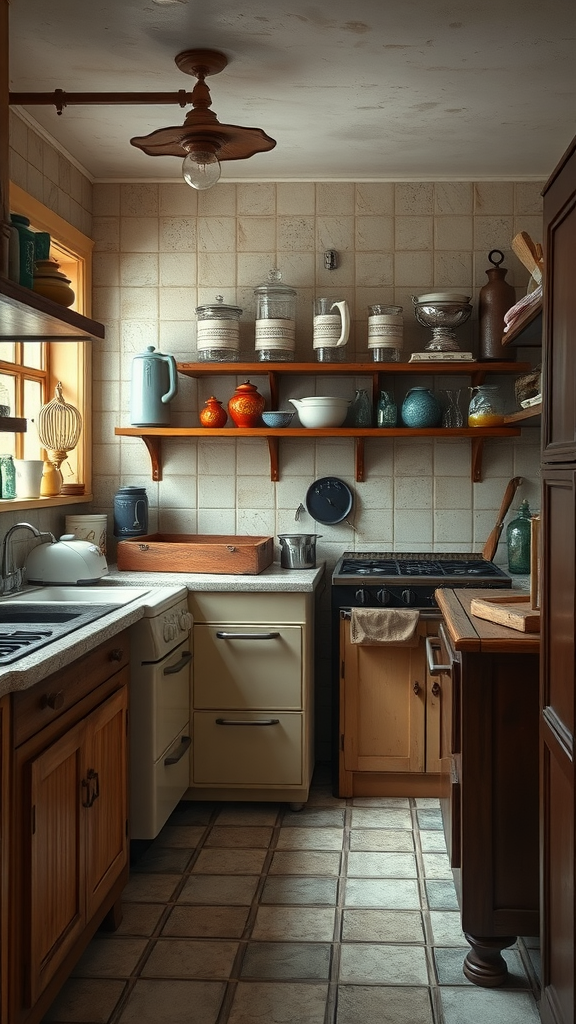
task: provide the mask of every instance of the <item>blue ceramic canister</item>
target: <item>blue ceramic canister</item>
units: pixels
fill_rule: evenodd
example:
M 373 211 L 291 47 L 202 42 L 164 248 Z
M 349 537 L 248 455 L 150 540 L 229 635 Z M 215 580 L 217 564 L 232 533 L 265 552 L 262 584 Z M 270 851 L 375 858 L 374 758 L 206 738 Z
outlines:
M 414 428 L 432 428 L 440 425 L 442 417 L 442 407 L 440 402 L 428 388 L 422 387 L 413 387 L 407 394 L 402 404 L 401 411 L 401 417 L 403 425 Z
M 114 527 L 114 536 L 120 539 L 143 535 L 148 532 L 148 500 L 145 488 L 136 486 L 127 485 L 119 488 L 113 499 Z

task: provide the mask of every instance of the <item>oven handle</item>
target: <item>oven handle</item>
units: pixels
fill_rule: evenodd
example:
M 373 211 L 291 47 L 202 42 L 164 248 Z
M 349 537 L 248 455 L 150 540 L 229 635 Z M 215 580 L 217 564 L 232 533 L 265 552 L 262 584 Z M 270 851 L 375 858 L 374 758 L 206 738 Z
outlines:
M 189 664 L 192 659 L 192 654 L 188 651 L 184 651 L 178 662 L 171 666 L 169 666 L 163 669 L 163 674 L 166 675 L 179 673 L 185 666 Z
M 222 631 L 217 631 L 215 636 L 219 639 L 230 640 L 228 639 L 247 640 L 269 640 L 276 639 L 280 636 L 280 632 L 256 633 L 233 633 Z
M 443 664 L 435 662 L 434 657 L 434 650 L 441 650 L 441 642 L 439 636 L 427 636 L 425 639 L 427 659 L 428 663 L 428 670 L 431 675 L 438 675 L 443 672 L 450 672 L 452 667 L 451 664 Z
M 274 718 L 263 720 L 265 719 L 257 720 L 227 720 L 222 718 L 218 718 L 215 720 L 217 725 L 224 726 L 270 726 L 279 724 L 279 719 Z
M 419 610 L 419 618 L 424 621 L 442 621 L 442 615 L 440 611 L 430 610 L 432 611 Z M 351 609 L 347 608 L 341 608 L 339 611 L 341 619 L 351 620 Z M 387 610 L 384 607 L 383 610 Z
M 183 735 L 180 740 L 179 753 L 169 756 L 164 759 L 164 765 L 167 766 L 173 765 L 179 762 L 190 747 L 191 745 L 191 736 Z

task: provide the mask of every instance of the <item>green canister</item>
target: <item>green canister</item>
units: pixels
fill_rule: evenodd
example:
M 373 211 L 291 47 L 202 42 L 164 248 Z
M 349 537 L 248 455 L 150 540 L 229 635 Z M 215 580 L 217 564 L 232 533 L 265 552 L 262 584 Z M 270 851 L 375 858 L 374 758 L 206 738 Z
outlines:
M 510 522 L 507 528 L 508 562 L 508 566 L 510 574 L 521 574 L 526 575 L 530 573 L 531 540 L 531 521 L 532 515 L 528 501 L 524 498 L 518 511 L 517 517 Z

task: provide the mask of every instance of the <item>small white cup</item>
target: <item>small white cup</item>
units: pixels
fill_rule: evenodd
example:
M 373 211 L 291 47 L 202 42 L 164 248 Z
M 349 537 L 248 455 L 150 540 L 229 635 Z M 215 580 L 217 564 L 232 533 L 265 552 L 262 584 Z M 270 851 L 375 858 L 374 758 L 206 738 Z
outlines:
M 14 459 L 16 483 L 16 498 L 36 498 L 40 497 L 41 482 L 44 465 L 43 461 L 39 460 L 32 460 Z

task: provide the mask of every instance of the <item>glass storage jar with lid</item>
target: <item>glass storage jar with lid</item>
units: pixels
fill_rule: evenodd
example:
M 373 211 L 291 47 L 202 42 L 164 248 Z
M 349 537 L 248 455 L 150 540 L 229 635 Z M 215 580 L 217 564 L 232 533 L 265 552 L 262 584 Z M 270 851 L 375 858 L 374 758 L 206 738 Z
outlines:
M 499 387 L 495 385 L 479 385 L 469 388 L 472 395 L 468 411 L 468 425 L 472 427 L 489 427 L 502 425 L 504 421 L 503 406 Z
M 295 352 L 295 326 L 296 290 L 282 282 L 282 272 L 277 269 L 271 269 L 268 275 L 268 280 L 254 289 L 256 301 L 255 346 L 257 357 L 260 361 L 293 361 Z
M 215 303 L 203 305 L 196 308 L 197 324 L 197 351 L 198 361 L 234 362 L 239 360 L 239 320 L 243 310 L 237 306 L 224 304 L 223 295 L 217 295 Z
M 403 340 L 403 307 L 398 305 L 380 304 L 368 305 L 368 348 L 375 362 L 384 362 L 399 361 Z

